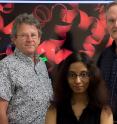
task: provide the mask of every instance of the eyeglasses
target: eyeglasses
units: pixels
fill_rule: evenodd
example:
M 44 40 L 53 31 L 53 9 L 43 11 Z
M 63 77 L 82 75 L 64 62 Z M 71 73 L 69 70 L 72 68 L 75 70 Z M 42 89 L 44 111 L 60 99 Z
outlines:
M 112 18 L 111 18 L 107 20 L 108 24 L 113 25 L 117 24 L 117 20 Z
M 68 76 L 68 77 L 72 79 L 76 79 L 78 75 L 81 79 L 86 79 L 90 76 L 89 72 L 85 71 L 81 71 L 79 74 L 72 71 L 69 71 Z
M 25 40 L 30 37 L 33 39 L 37 39 L 38 37 L 38 35 L 36 34 L 30 34 L 32 35 L 24 34 L 18 34 L 20 35 L 15 35 L 18 37 L 23 40 Z

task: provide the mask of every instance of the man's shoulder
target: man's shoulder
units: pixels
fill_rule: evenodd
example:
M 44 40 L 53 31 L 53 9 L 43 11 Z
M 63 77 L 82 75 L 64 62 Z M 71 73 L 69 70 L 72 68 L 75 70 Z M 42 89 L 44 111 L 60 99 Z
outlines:
M 38 62 L 37 61 L 38 65 L 42 66 L 46 66 L 46 64 L 47 63 L 43 62 L 40 58 Z
M 109 47 L 104 48 L 101 53 L 100 56 L 103 56 L 111 54 L 113 52 L 112 47 L 113 46 L 109 46 Z
M 108 61 L 106 60 L 111 59 L 113 54 L 114 54 L 112 48 L 112 46 L 110 46 L 105 48 L 104 48 L 100 55 L 99 56 L 97 60 L 97 65 L 99 66 L 102 61 L 105 63 L 105 61 Z
M 13 65 L 13 63 L 14 65 L 16 60 L 14 55 L 12 54 L 10 55 L 9 55 L 4 58 L 0 61 L 0 66 L 6 67 L 7 66 L 8 67 Z
M 14 60 L 14 55 L 12 54 L 10 55 L 9 55 L 2 59 L 0 62 L 4 63 L 5 62 L 9 62 L 13 60 Z

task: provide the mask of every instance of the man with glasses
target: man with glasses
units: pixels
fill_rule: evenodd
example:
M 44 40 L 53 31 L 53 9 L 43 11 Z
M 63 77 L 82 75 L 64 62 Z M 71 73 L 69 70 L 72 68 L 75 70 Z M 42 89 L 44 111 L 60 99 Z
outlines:
M 110 91 L 110 104 L 112 107 L 114 118 L 114 123 L 117 124 L 117 2 L 113 2 L 108 5 L 107 4 L 106 13 L 107 28 L 110 35 L 113 39 L 113 41 L 112 45 L 105 49 L 104 50 L 99 58 L 98 62 L 98 66 L 99 66 L 106 81 Z
M 41 31 L 40 24 L 31 14 L 25 14 L 27 13 L 19 15 L 15 20 L 12 29 L 11 38 L 16 47 L 14 52 L 12 55 L 8 56 L 1 61 L 0 64 L 0 124 L 43 124 L 44 122 L 45 114 L 49 105 L 49 102 L 52 97 L 52 89 L 51 82 L 48 75 L 47 69 L 44 62 L 38 57 L 40 56 L 36 54 L 36 50 L 40 42 L 41 35 Z

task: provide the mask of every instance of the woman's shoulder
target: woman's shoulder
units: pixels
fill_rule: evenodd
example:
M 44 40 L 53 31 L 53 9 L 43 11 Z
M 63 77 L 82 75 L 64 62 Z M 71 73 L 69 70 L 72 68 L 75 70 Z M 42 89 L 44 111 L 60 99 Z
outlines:
M 50 106 L 47 111 L 45 120 L 45 124 L 56 124 L 56 108 L 54 106 Z
M 56 112 L 56 107 L 52 105 L 50 105 L 47 112 L 52 113 L 50 114 L 55 114 Z

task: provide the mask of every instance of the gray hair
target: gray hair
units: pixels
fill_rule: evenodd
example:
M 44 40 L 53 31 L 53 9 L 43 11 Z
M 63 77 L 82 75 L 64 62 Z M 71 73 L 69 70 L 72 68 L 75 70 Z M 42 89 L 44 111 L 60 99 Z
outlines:
M 38 28 L 39 34 L 43 33 L 41 31 L 41 27 L 39 21 L 31 14 L 24 13 L 16 17 L 14 22 L 13 25 L 11 35 L 11 37 L 15 37 L 17 34 L 17 27 L 23 23 L 32 25 L 36 26 L 37 30 Z

